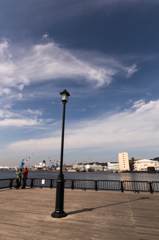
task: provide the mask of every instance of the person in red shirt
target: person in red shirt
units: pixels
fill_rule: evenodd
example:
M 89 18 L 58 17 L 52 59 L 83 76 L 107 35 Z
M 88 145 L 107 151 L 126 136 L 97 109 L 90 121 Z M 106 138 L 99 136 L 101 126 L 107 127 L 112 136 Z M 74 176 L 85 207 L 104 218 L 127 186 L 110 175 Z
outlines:
M 22 172 L 23 176 L 23 182 L 22 189 L 25 189 L 27 179 L 28 173 L 27 167 L 26 167 L 24 172 Z

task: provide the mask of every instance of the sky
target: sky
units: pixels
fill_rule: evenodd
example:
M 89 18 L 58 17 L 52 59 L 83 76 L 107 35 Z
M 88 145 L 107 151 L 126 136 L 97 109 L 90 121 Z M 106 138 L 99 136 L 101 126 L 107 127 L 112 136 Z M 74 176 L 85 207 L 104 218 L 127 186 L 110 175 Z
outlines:
M 14 166 L 19 165 L 21 160 L 26 158 L 33 154 L 27 164 L 31 165 L 38 164 L 43 160 L 49 165 L 49 156 L 52 161 L 60 159 L 63 104 L 59 93 L 66 89 L 70 94 L 66 107 L 65 125 L 64 164 L 70 164 L 77 162 L 99 162 L 118 161 L 118 152 L 128 152 L 129 158 L 133 157 L 137 159 L 159 157 L 159 30 L 158 26 L 159 20 L 159 0 L 153 0 L 66 0 L 33 0 L 18 0 L 6 1 L 0 0 L 0 165 Z

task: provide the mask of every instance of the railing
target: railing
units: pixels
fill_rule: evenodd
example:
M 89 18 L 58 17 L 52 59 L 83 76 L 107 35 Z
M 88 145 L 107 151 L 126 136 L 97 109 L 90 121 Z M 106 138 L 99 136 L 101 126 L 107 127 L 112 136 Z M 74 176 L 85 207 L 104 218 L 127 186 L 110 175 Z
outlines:
M 140 192 L 150 192 L 151 194 L 155 192 L 159 192 L 159 182 L 155 181 L 149 182 L 151 181 L 128 181 L 108 180 L 91 180 L 71 179 L 66 179 L 65 182 L 65 188 L 70 189 L 94 190 L 97 191 L 99 190 L 104 191 L 118 191 L 125 192 L 123 191 Z M 28 178 L 27 181 L 26 186 L 32 188 L 39 188 L 37 187 L 44 188 L 56 188 L 56 185 L 57 179 L 50 179 L 32 178 Z M 0 189 L 14 188 L 16 185 L 16 180 L 14 179 L 0 179 Z M 21 183 L 22 185 L 22 181 L 21 179 Z

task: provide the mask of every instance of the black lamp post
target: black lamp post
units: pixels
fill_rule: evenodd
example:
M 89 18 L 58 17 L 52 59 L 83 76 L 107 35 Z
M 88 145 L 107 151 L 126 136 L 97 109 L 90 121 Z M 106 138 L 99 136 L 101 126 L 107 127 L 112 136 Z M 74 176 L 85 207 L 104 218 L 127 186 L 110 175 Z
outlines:
M 62 171 L 63 165 L 63 157 L 64 139 L 64 135 L 65 117 L 65 106 L 68 100 L 68 97 L 71 95 L 65 90 L 62 92 L 60 92 L 61 95 L 61 99 L 63 103 L 63 114 L 62 129 L 61 146 L 61 151 L 60 168 L 60 174 L 59 172 L 57 181 L 56 196 L 56 203 L 55 210 L 51 215 L 52 217 L 57 218 L 65 217 L 68 215 L 64 212 L 63 208 L 64 204 L 64 175 Z

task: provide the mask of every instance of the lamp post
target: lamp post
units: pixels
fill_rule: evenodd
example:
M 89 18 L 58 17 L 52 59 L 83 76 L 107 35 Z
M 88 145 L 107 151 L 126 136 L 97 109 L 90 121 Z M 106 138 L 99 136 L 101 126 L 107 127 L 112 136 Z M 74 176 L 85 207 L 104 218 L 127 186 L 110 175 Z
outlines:
M 63 103 L 63 114 L 62 129 L 61 146 L 61 150 L 60 167 L 60 173 L 58 175 L 56 191 L 56 202 L 55 211 L 50 215 L 55 218 L 60 218 L 65 217 L 68 215 L 64 212 L 63 208 L 64 204 L 64 184 L 65 180 L 64 179 L 64 175 L 62 171 L 63 169 L 63 157 L 64 139 L 64 135 L 65 117 L 65 106 L 68 100 L 68 97 L 71 95 L 65 90 L 62 92 L 60 92 L 61 96 L 61 99 Z

